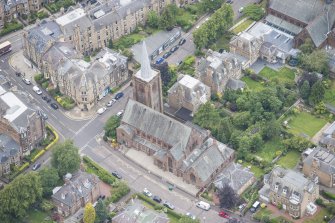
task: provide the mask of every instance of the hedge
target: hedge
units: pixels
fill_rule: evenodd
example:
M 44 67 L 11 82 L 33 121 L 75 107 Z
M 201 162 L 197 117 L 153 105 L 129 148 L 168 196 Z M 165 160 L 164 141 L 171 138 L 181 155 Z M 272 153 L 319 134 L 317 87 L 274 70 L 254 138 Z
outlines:
M 122 197 L 126 195 L 130 192 L 130 188 L 128 187 L 126 183 L 122 182 L 119 182 L 117 186 L 115 187 L 113 187 L 110 199 L 112 203 L 118 202 Z
M 49 145 L 44 148 L 45 151 L 46 149 L 46 151 L 50 149 L 53 145 L 57 143 L 59 139 L 59 135 L 58 134 L 51 126 L 47 125 L 46 128 L 48 129 L 54 134 L 55 138 Z
M 335 194 L 322 190 L 322 194 L 325 198 L 333 200 L 335 200 Z
M 41 151 L 37 153 L 35 157 L 31 159 L 33 160 L 30 161 L 34 162 L 47 151 L 43 149 Z
M 25 170 L 25 169 L 29 167 L 30 163 L 29 165 L 29 162 L 24 163 L 19 169 L 19 172 L 21 172 Z
M 104 182 L 111 185 L 115 182 L 116 182 L 116 178 L 107 171 L 101 167 L 96 163 L 86 156 L 84 156 L 83 158 L 84 164 L 85 162 L 87 166 Z

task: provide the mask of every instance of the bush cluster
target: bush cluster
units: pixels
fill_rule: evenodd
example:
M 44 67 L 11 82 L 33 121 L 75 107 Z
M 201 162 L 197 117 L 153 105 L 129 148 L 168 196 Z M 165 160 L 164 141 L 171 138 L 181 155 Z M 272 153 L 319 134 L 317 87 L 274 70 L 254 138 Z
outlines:
M 16 31 L 23 28 L 23 25 L 14 20 L 15 21 L 13 21 L 9 23 L 5 23 L 4 28 L 1 30 L 0 35 L 1 36 L 3 36 L 11 32 Z

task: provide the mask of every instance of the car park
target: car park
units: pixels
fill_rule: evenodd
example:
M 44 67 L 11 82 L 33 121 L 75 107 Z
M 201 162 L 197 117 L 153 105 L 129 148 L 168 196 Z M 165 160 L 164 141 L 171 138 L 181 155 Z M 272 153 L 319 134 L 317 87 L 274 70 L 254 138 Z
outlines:
M 36 170 L 40 168 L 41 166 L 41 164 L 39 163 L 35 164 L 34 164 L 33 168 L 31 169 L 35 171 Z
M 180 46 L 184 44 L 186 41 L 187 40 L 183 38 L 181 39 L 180 40 L 178 44 L 180 45 Z
M 50 105 L 53 109 L 57 110 L 58 109 L 58 105 L 55 103 L 51 103 Z
M 124 111 L 125 110 L 123 110 L 119 111 L 116 115 L 117 117 L 121 117 L 123 115 Z
M 102 114 L 106 111 L 106 107 L 103 107 L 99 109 L 98 108 L 97 113 L 101 115 Z
M 158 196 L 154 196 L 153 199 L 155 201 L 158 203 L 161 203 L 162 199 Z
M 163 57 L 165 59 L 166 59 L 173 53 L 170 52 L 168 52 L 164 54 Z
M 157 64 L 161 64 L 164 60 L 165 59 L 161 57 L 157 59 L 155 63 Z
M 112 175 L 119 179 L 122 179 L 122 177 L 118 172 L 114 171 L 113 170 Z
M 120 92 L 115 95 L 115 99 L 118 100 L 124 96 L 124 93 L 122 92 Z
M 143 193 L 145 195 L 149 197 L 152 197 L 152 193 L 146 188 L 144 188 Z
M 116 99 L 113 99 L 106 104 L 107 107 L 111 107 L 116 101 Z
M 176 207 L 169 202 L 168 201 L 164 201 L 163 206 L 164 206 L 172 210 L 176 209 L 174 208 Z
M 196 203 L 196 206 L 201 209 L 208 211 L 210 208 L 210 204 L 207 203 L 202 201 L 198 201 L 200 202 Z
M 25 78 L 22 79 L 25 84 L 30 85 L 31 83 L 31 81 Z
M 36 94 L 41 95 L 42 93 L 42 92 L 37 86 L 33 86 L 33 90 Z
M 219 214 L 219 216 L 224 218 L 229 219 L 230 217 L 226 212 L 222 211 L 220 211 Z
M 175 45 L 177 46 L 172 47 L 170 51 L 172 53 L 176 52 L 179 48 L 179 46 Z

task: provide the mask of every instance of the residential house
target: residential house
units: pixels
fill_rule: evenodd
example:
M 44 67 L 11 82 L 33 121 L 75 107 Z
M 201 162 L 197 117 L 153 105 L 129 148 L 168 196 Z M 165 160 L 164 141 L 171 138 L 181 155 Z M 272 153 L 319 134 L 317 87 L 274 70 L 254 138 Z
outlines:
M 330 150 L 335 151 L 335 122 L 333 122 L 328 128 L 324 130 L 320 138 L 319 144 L 323 147 L 324 147 Z
M 306 38 L 310 38 L 317 48 L 321 48 L 327 45 L 335 46 L 333 29 L 335 21 L 335 9 L 333 1 L 312 0 L 296 1 L 293 4 L 291 0 L 270 0 L 267 11 L 267 15 L 265 19 L 266 23 L 275 28 L 294 36 L 295 48 L 304 42 Z
M 11 168 L 11 164 L 16 165 L 14 166 L 19 166 L 21 162 L 20 155 L 20 146 L 14 139 L 9 136 L 5 134 L 0 134 L 0 176 L 6 175 L 10 173 L 11 171 L 10 166 Z
M 241 78 L 242 74 L 242 69 L 246 68 L 247 59 L 242 56 L 226 52 L 221 53 L 209 50 L 207 53 L 206 58 L 201 58 L 198 64 L 196 75 L 202 83 L 210 87 L 212 94 L 222 93 L 225 89 L 228 82 L 232 79 L 237 79 Z
M 71 178 L 65 180 L 65 183 L 61 188 L 57 188 L 52 196 L 52 200 L 59 214 L 65 217 L 72 215 L 77 212 L 80 208 L 84 208 L 87 203 L 94 203 L 98 198 L 101 195 L 100 188 L 101 181 L 99 180 L 97 176 L 84 172 L 79 171 Z
M 321 147 L 317 147 L 313 149 L 313 150 L 303 161 L 303 167 L 302 172 L 303 172 L 305 176 L 307 176 L 316 182 L 318 182 L 323 185 L 327 187 L 335 187 L 335 153 L 327 149 Z
M 167 216 L 166 214 L 154 211 L 154 210 L 148 208 L 141 203 L 141 201 L 137 200 L 131 200 L 130 204 L 120 213 L 114 217 L 113 218 L 113 222 L 120 223 L 150 223 L 148 222 L 157 223 L 166 223 L 170 222 L 170 220 Z
M 233 162 L 232 162 L 226 168 L 225 167 L 221 173 L 219 173 L 214 182 L 213 182 L 216 188 L 221 189 L 226 185 L 228 185 L 234 190 L 236 194 L 240 195 L 250 186 L 256 181 L 256 179 L 253 173 L 248 168 L 244 167 L 240 164 Z
M 286 211 L 294 218 L 300 218 L 306 215 L 313 215 L 317 210 L 316 206 L 313 202 L 319 197 L 319 187 L 316 183 L 309 179 L 305 177 L 299 172 L 292 170 L 284 169 L 278 166 L 273 169 L 271 173 L 264 175 L 264 184 L 263 188 L 259 191 L 260 199 L 266 202 L 270 202 L 274 205 L 282 207 Z
M 210 100 L 210 88 L 197 79 L 194 78 L 188 75 L 183 75 L 168 91 L 168 102 L 169 106 L 177 110 L 184 108 L 190 111 L 194 114 L 200 106 Z

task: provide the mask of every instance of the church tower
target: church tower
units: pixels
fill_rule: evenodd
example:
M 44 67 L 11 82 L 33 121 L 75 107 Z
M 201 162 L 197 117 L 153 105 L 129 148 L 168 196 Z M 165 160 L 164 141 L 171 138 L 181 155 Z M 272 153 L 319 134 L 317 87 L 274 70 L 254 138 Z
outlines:
M 133 80 L 133 99 L 159 112 L 163 113 L 162 87 L 161 76 L 159 71 L 151 68 L 149 59 L 145 42 L 143 40 L 142 50 L 142 54 L 141 69 L 134 75 Z

